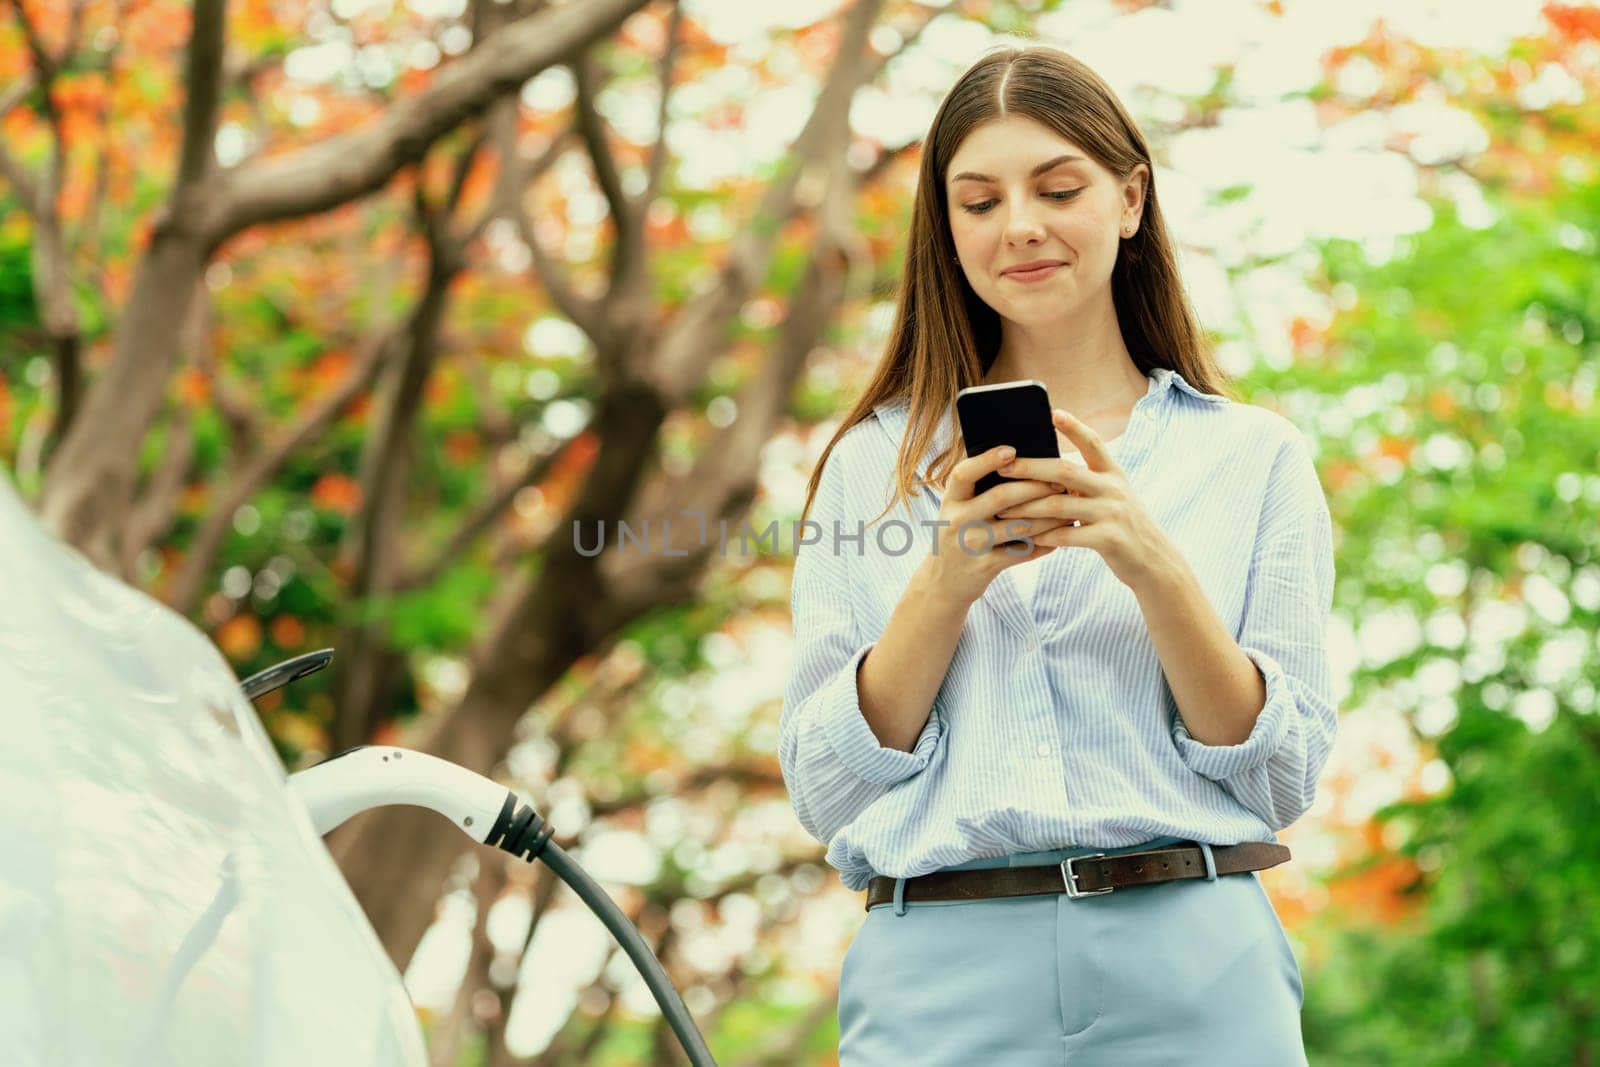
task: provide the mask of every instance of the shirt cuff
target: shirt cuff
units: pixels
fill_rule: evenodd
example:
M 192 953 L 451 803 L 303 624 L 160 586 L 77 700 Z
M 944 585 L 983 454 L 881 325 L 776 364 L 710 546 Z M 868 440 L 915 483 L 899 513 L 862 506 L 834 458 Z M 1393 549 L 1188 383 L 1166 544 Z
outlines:
M 860 707 L 857 677 L 861 661 L 875 645 L 867 644 L 856 652 L 830 685 L 822 709 L 824 734 L 842 764 L 865 782 L 886 786 L 901 781 L 925 768 L 942 732 L 942 724 L 936 707 L 930 710 L 928 719 L 911 752 L 882 746 L 866 721 Z
M 1175 716 L 1172 733 L 1181 758 L 1190 769 L 1208 778 L 1218 781 L 1236 776 L 1264 764 L 1285 742 L 1291 721 L 1293 696 L 1282 668 L 1271 656 L 1257 649 L 1242 647 L 1261 673 L 1266 689 L 1264 704 L 1249 735 L 1243 742 L 1228 746 L 1208 745 L 1195 740 L 1187 729 L 1180 714 Z

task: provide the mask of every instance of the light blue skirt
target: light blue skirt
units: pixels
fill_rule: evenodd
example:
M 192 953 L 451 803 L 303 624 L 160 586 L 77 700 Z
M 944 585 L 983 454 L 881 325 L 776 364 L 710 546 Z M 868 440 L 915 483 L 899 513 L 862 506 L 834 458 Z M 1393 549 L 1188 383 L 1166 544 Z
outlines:
M 1300 1028 L 1302 977 L 1287 938 L 1256 871 L 1114 889 L 1111 893 L 1073 899 L 1062 893 L 965 901 L 888 902 L 871 907 L 843 959 L 838 997 L 840 1067 L 1147 1067 L 1223 1063 L 1245 1067 L 1294 1067 L 1306 1064 Z M 945 870 L 1056 864 L 1067 857 L 1102 851 L 1110 855 L 1161 847 L 1190 839 L 1160 838 L 1122 849 L 1069 848 L 978 859 Z

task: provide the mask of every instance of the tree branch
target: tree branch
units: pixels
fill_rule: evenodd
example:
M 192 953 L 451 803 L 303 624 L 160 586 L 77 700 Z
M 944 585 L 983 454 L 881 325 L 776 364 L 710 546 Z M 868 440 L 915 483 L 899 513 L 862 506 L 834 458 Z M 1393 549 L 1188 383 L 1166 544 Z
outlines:
M 35 184 L 34 178 L 5 145 L 5 141 L 0 141 L 0 178 L 5 178 L 16 191 L 16 195 L 30 218 L 38 219 L 38 188 Z M 37 75 L 28 69 L 0 97 L 0 118 L 4 118 L 33 91 L 38 84 Z
M 202 581 L 210 569 L 233 516 L 280 469 L 287 458 L 322 431 L 360 393 L 371 386 L 371 382 L 395 338 L 393 328 L 374 335 L 361 352 L 347 377 L 334 389 L 324 394 L 294 423 L 277 436 L 258 455 L 227 479 L 228 493 L 206 516 L 164 597 L 173 609 L 187 615 L 197 598 Z
M 440 211 L 447 214 L 452 213 L 457 209 L 467 180 L 481 150 L 486 142 L 486 132 L 481 125 L 475 132 L 473 140 L 457 158 L 448 190 Z
M 427 236 L 430 254 L 424 290 L 408 319 L 403 336 L 404 352 L 379 394 L 376 424 L 365 442 L 360 467 L 361 505 L 349 526 L 340 552 L 352 563 L 352 573 L 357 575 L 352 593 L 359 597 L 388 588 L 387 578 L 374 582 L 375 565 L 385 546 L 381 544 L 392 532 L 387 519 L 403 515 L 405 482 L 410 466 L 409 453 L 427 382 L 436 361 L 439 345 L 438 331 L 444 315 L 450 281 L 460 269 L 452 236 L 446 232 L 447 221 L 428 218 L 425 205 L 418 204 L 424 216 L 420 221 Z
M 194 411 L 180 395 L 168 399 L 172 412 L 167 421 L 161 461 L 133 503 L 119 549 L 123 576 L 133 576 L 138 556 L 171 527 L 176 517 L 183 489 L 188 480 L 194 456 Z M 182 351 L 187 360 L 202 364 L 210 354 L 209 347 L 211 311 L 209 294 L 202 283 L 196 283 L 199 289 L 181 340 Z
M 445 69 L 427 91 L 393 106 L 366 128 L 330 138 L 293 154 L 230 172 L 224 182 L 223 202 L 208 221 L 207 246 L 214 247 L 248 226 L 317 212 L 364 195 L 386 184 L 400 168 L 421 158 L 434 141 L 534 75 L 614 29 L 649 0 L 590 0 L 581 4 L 571 3 L 516 21 Z
M 587 49 L 569 64 L 576 86 L 574 109 L 575 124 L 587 151 L 598 184 L 607 203 L 615 230 L 608 274 L 612 285 L 602 303 L 614 292 L 618 276 L 639 244 L 642 225 L 638 209 L 623 190 L 615 157 L 608 142 L 608 125 L 595 108 L 595 97 L 598 91 L 598 63 Z
M 113 141 L 110 119 L 112 93 L 101 94 L 96 110 L 97 136 L 94 185 L 87 212 L 80 224 L 76 241 L 81 262 L 87 261 L 89 271 L 94 277 L 95 291 L 104 294 L 108 291 L 103 264 L 103 226 L 105 203 L 109 191 Z M 117 63 L 124 39 L 120 33 L 109 49 L 103 54 L 100 65 L 106 85 L 115 85 L 117 76 Z M 117 25 L 126 25 L 132 4 L 131 0 L 119 0 L 114 15 Z
M 180 402 L 166 425 L 166 434 L 161 461 L 128 519 L 127 531 L 120 546 L 122 573 L 129 576 L 134 574 L 138 556 L 172 526 L 192 465 L 195 452 L 194 418 L 192 410 Z
M 848 126 L 849 103 L 857 89 L 882 66 L 882 58 L 867 54 L 867 39 L 883 0 L 856 0 L 846 18 L 837 55 L 812 112 L 793 145 L 780 174 L 768 187 L 751 219 L 734 240 L 717 282 L 685 307 L 648 368 L 642 370 L 669 404 L 678 404 L 703 377 L 705 369 L 723 349 L 720 339 L 727 322 L 765 277 L 781 227 L 800 210 L 814 204 L 801 202 L 803 175 L 809 184 L 815 183 L 821 141 L 841 122 Z
M 346 529 L 338 551 L 351 576 L 346 593 L 355 604 L 391 593 L 403 562 L 401 539 L 409 503 L 408 492 L 426 389 L 441 349 L 441 333 L 451 283 L 463 267 L 462 250 L 447 211 L 430 209 L 420 176 L 414 187 L 418 219 L 429 249 L 424 292 L 407 320 L 402 352 L 379 391 L 374 428 L 364 443 L 359 470 L 360 505 Z M 389 710 L 397 688 L 395 681 L 404 661 L 388 636 L 386 622 L 350 616 L 337 632 L 344 663 L 335 676 L 333 742 L 341 749 L 366 741 Z M 467 159 L 477 152 L 482 139 L 471 145 Z
M 22 73 L 4 93 L 0 93 L 0 117 L 4 116 L 20 103 L 38 84 L 34 72 L 30 70 Z
M 220 363 L 208 345 L 199 348 L 196 366 L 208 382 L 210 399 L 228 430 L 230 451 L 237 462 L 235 466 L 242 465 L 244 458 L 254 452 L 262 435 L 263 418 L 244 397 L 234 391 L 225 378 Z M 202 295 L 197 299 L 208 300 L 209 295 Z
M 48 89 L 61 62 L 67 58 L 67 54 L 55 56 L 46 48 L 36 26 L 27 13 L 23 0 L 8 0 L 14 11 L 19 29 L 22 35 L 40 84 L 46 87 L 46 105 L 49 110 L 54 111 L 54 103 L 48 100 Z
M 639 200 L 645 211 L 656 199 L 664 172 L 667 153 L 667 133 L 670 97 L 678 55 L 681 49 L 681 29 L 684 17 L 682 0 L 672 0 L 672 10 L 666 32 L 666 46 L 660 62 L 658 85 L 657 139 L 649 154 L 647 185 Z
M 193 26 L 186 56 L 183 137 L 177 181 L 180 188 L 192 186 L 207 177 L 214 167 L 215 159 L 214 149 L 221 90 L 225 23 L 225 0 L 195 0 L 193 7 Z
M 508 198 L 505 209 L 519 238 L 529 249 L 534 276 L 560 311 L 598 346 L 606 332 L 598 301 L 582 296 L 572 286 L 563 269 L 547 251 L 539 239 L 522 203 L 521 194 L 527 185 L 550 167 L 569 142 L 571 131 L 565 131 L 537 159 L 525 167 L 518 166 L 516 173 L 527 177 L 522 182 L 513 178 L 510 184 L 514 195 Z M 502 141 L 502 154 L 506 159 L 517 160 L 513 127 Z
M 599 348 L 605 347 L 603 340 L 608 334 L 598 301 L 579 294 L 571 284 L 559 262 L 545 249 L 525 211 L 520 206 L 511 218 L 519 238 L 529 248 L 534 276 L 559 310 Z
M 744 385 L 736 399 L 738 417 L 707 441 L 691 470 L 676 478 L 659 471 L 639 495 L 639 509 L 647 518 L 664 520 L 697 510 L 706 525 L 744 513 L 755 494 L 758 451 L 779 417 L 815 343 L 818 330 L 849 289 L 863 287 L 871 268 L 870 254 L 853 226 L 853 212 L 861 176 L 845 160 L 850 131 L 843 115 L 818 135 L 818 166 L 827 165 L 812 250 L 800 283 L 792 296 L 763 372 Z M 606 580 L 627 615 L 689 595 L 712 548 L 703 538 L 701 544 L 685 548 L 686 555 L 612 556 Z M 880 173 L 895 150 L 883 153 L 864 173 Z
M 17 197 L 28 216 L 37 222 L 39 215 L 39 194 L 37 185 L 22 163 L 11 154 L 4 141 L 0 141 L 0 177 L 4 177 L 18 193 Z M 0 108 L 1 117 L 10 108 Z
M 485 498 L 471 515 L 461 523 L 446 543 L 428 561 L 404 574 L 395 584 L 395 593 L 402 593 L 431 585 L 441 577 L 445 570 L 497 522 L 521 490 L 544 480 L 553 466 L 567 451 L 573 439 L 569 438 L 559 448 L 535 457 L 525 465 L 523 470 Z

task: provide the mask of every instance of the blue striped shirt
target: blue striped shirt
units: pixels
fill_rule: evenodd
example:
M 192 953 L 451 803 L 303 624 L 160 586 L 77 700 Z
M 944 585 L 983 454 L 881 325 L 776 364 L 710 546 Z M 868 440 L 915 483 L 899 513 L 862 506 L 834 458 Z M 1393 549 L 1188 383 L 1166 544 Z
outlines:
M 897 453 L 908 424 L 906 401 L 887 402 L 841 437 L 823 470 L 810 515 L 816 539 L 797 548 L 791 593 L 795 653 L 780 719 L 779 762 L 796 814 L 850 889 L 862 890 L 874 874 L 910 877 L 982 857 L 1075 846 L 1126 847 L 1159 837 L 1184 837 L 1214 844 L 1272 840 L 1311 806 L 1338 722 L 1325 639 L 1334 579 L 1331 519 L 1307 439 L 1276 412 L 1201 392 L 1173 370 L 1156 368 L 1124 431 L 1107 445 L 1144 508 L 1180 549 L 1220 617 L 1265 679 L 1266 701 L 1247 740 L 1234 746 L 1211 746 L 1188 735 L 1137 602 L 1095 551 L 1061 547 L 1036 562 L 1037 589 L 1024 601 L 1008 567 L 971 607 L 926 724 L 910 752 L 880 746 L 858 704 L 857 667 L 883 631 L 913 571 L 932 547 L 940 493 L 927 488 L 855 536 L 888 503 Z M 949 408 L 917 470 L 920 477 L 953 438 Z

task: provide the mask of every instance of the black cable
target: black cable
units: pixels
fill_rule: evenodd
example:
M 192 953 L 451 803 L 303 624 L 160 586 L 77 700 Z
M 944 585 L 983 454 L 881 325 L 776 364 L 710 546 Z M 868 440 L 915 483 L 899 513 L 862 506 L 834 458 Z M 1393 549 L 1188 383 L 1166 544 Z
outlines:
M 687 1007 L 647 944 L 612 899 L 562 848 L 550 841 L 554 828 L 529 806 L 520 806 L 516 794 L 508 792 L 499 814 L 484 843 L 533 862 L 540 858 L 594 911 L 635 964 L 687 1054 L 694 1067 L 717 1067 Z
M 683 1000 L 647 944 L 607 893 L 560 847 L 551 842 L 554 827 L 536 813 L 532 806 L 521 806 L 515 794 L 508 791 L 499 814 L 483 842 L 531 862 L 541 858 L 596 914 L 633 961 L 689 1057 L 693 1067 L 717 1067 Z M 333 649 L 325 649 L 286 661 L 250 677 L 241 684 L 250 700 L 325 667 L 333 657 Z M 336 754 L 331 760 L 368 747 L 360 744 Z

